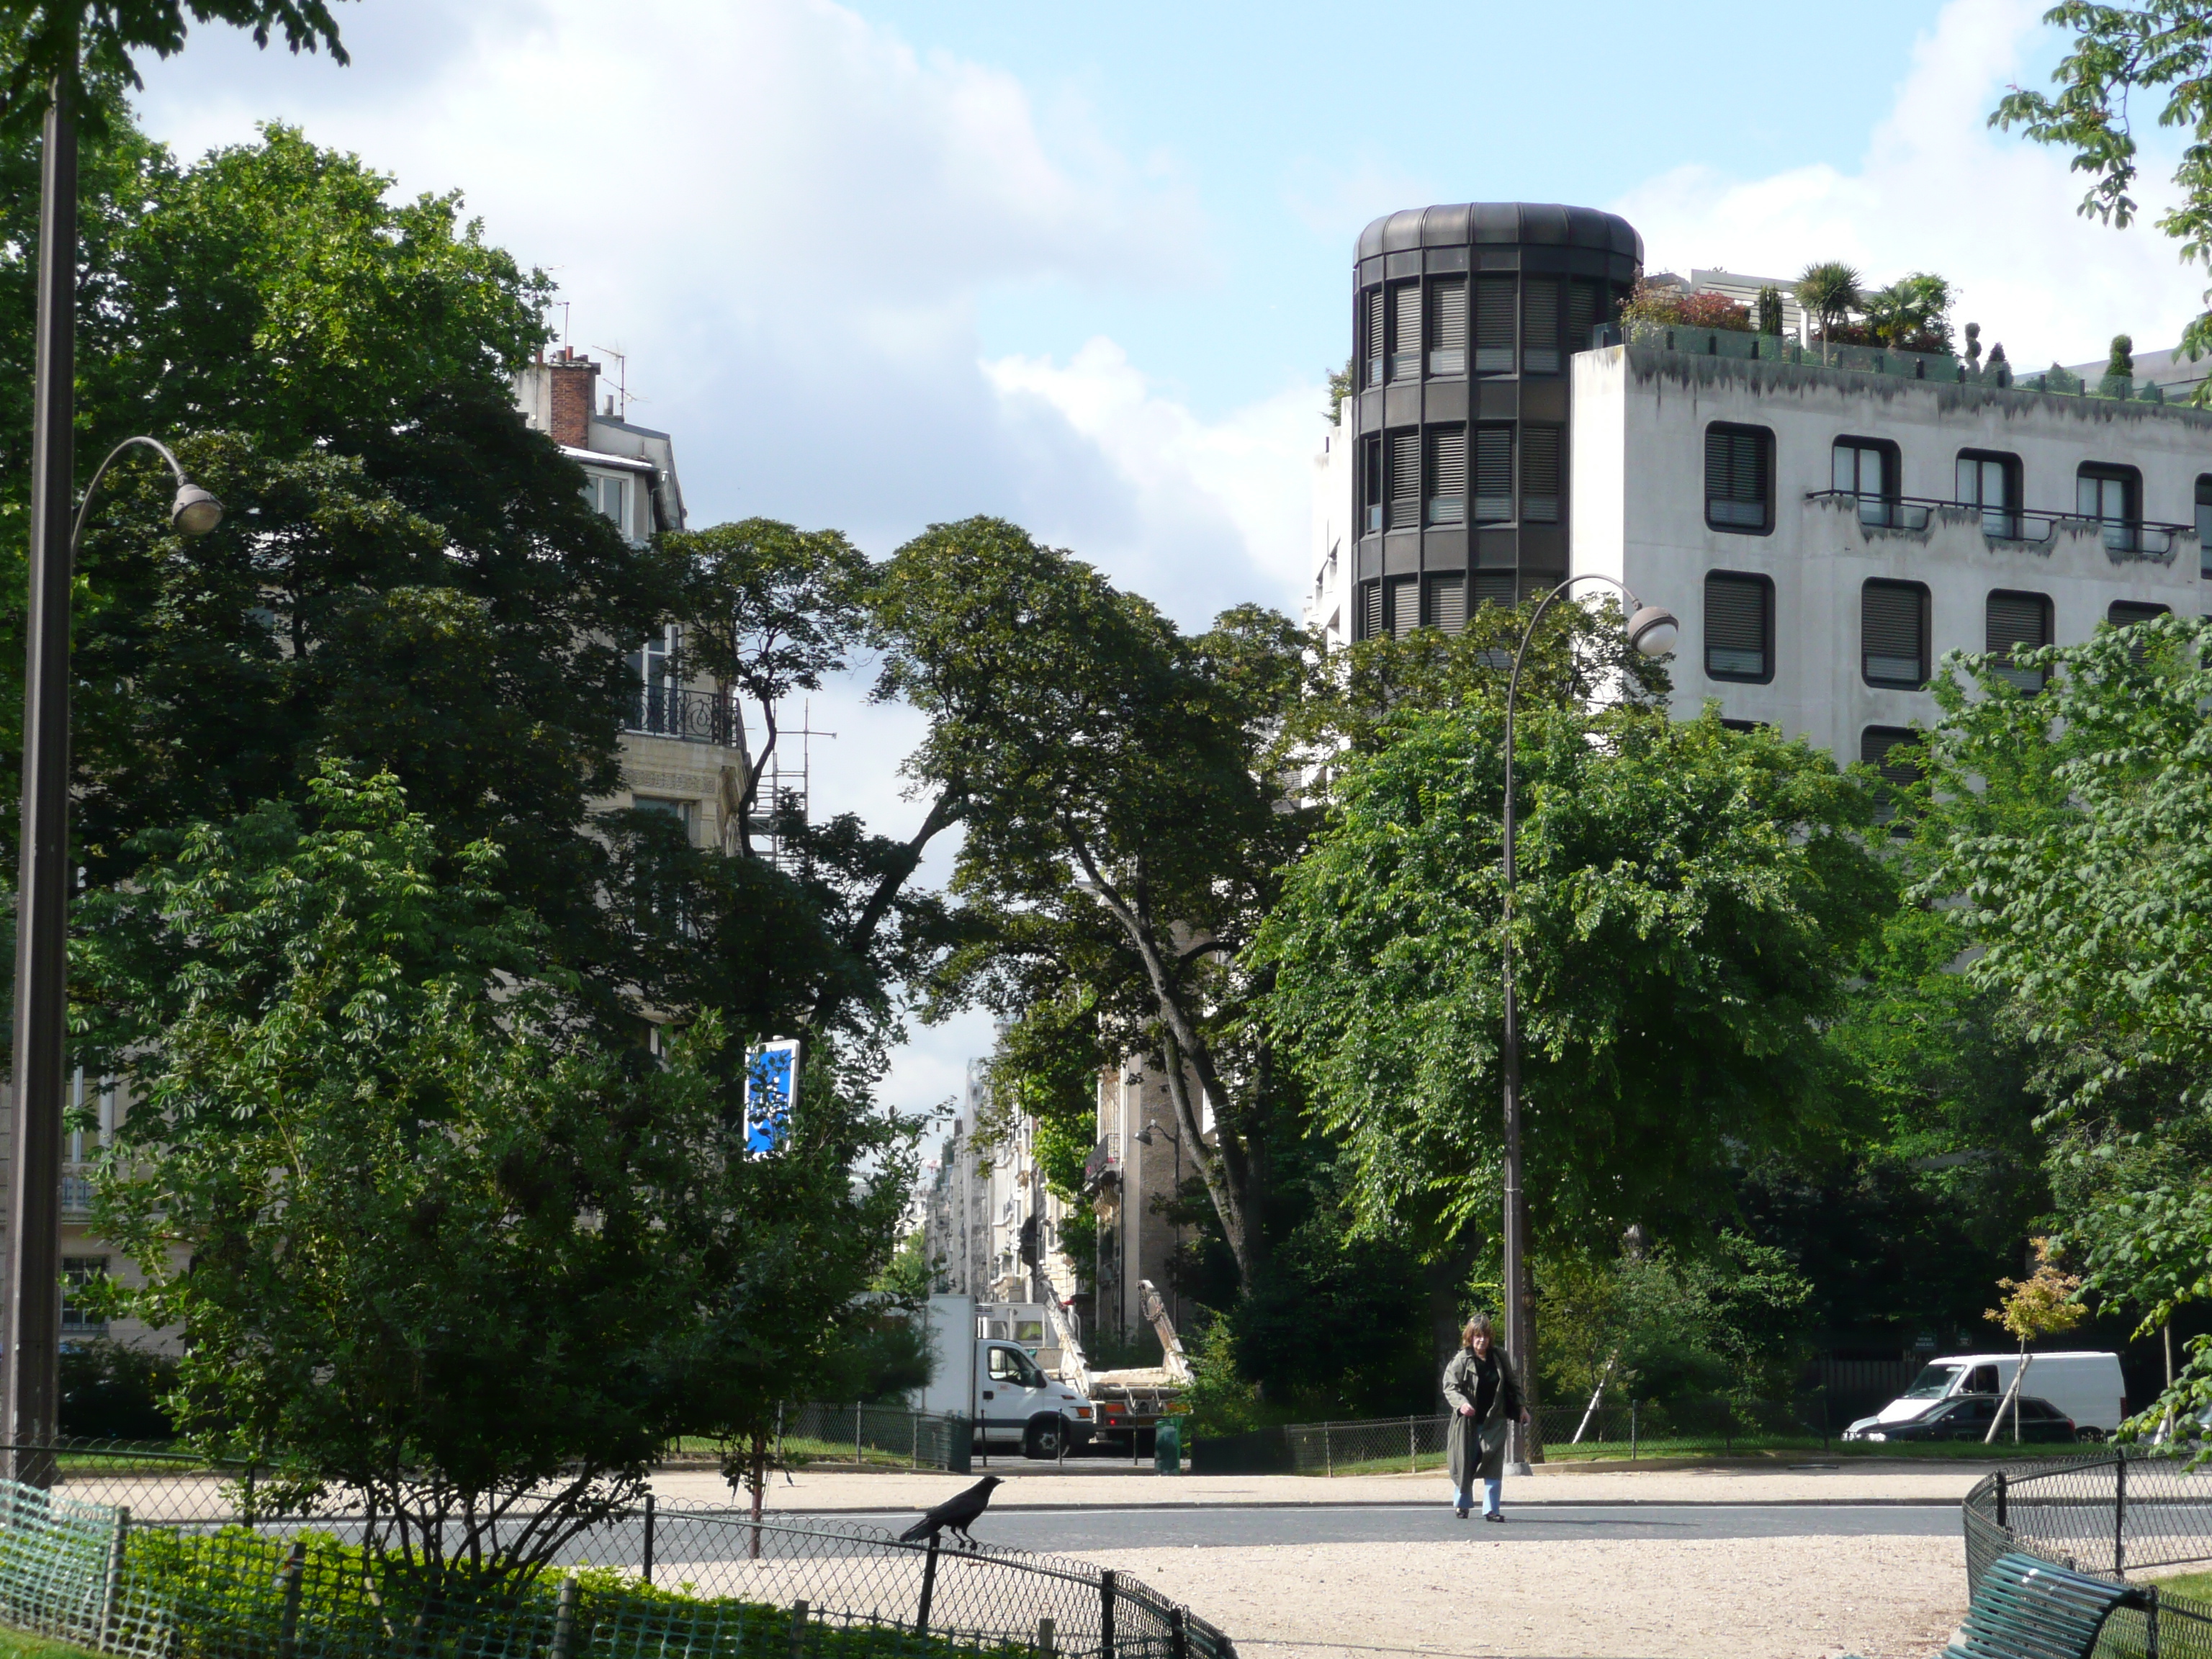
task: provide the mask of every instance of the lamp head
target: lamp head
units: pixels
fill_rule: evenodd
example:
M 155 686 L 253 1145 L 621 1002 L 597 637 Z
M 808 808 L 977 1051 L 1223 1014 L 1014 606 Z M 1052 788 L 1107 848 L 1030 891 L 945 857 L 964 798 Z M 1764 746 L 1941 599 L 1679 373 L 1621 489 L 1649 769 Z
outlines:
M 1137 1144 L 1149 1146 L 1153 1144 L 1152 1126 L 1148 1124 L 1138 1132 L 1134 1137 Z
M 210 493 L 188 481 L 180 484 L 173 499 L 171 515 L 173 526 L 184 536 L 198 537 L 212 532 L 222 521 L 224 511 L 222 502 Z
M 1680 624 L 1674 614 L 1661 606 L 1644 605 L 1635 612 L 1627 623 L 1627 638 L 1632 647 L 1644 655 L 1656 658 L 1673 652 L 1679 638 Z

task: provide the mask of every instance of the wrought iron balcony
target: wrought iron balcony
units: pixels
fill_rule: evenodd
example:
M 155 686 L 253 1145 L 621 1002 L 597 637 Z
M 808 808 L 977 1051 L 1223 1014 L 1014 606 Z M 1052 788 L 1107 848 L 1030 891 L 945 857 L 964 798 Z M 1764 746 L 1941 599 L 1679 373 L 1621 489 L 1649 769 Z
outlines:
M 1120 1170 L 1115 1139 L 1110 1137 L 1100 1139 L 1085 1161 L 1083 1186 L 1086 1193 L 1095 1190 L 1107 1181 L 1119 1178 Z
M 59 1206 L 62 1217 L 66 1220 L 82 1220 L 89 1218 L 93 1202 L 92 1183 L 87 1176 L 80 1174 L 64 1174 L 59 1180 Z
M 1856 501 L 1861 523 L 1874 527 L 1920 531 L 1928 527 L 1932 514 L 1942 513 L 1978 520 L 1984 536 L 1996 541 L 2048 542 L 2061 525 L 2098 530 L 2107 550 L 2160 555 L 2172 551 L 2177 536 L 2196 534 L 2195 526 L 2141 520 L 2112 520 L 2084 514 L 1979 506 L 1932 498 L 1899 495 L 1883 496 L 1847 490 L 1825 489 L 1807 492 L 1806 500 Z
M 666 684 L 641 685 L 635 693 L 623 730 L 632 732 L 731 748 L 741 747 L 737 720 L 728 698 L 713 692 L 690 690 Z

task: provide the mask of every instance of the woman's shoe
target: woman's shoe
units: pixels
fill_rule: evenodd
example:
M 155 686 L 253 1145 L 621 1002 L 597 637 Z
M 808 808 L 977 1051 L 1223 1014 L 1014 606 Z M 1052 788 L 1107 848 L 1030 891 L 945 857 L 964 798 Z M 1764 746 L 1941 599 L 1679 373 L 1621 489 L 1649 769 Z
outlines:
M 1455 1512 L 1458 1519 L 1464 1521 L 1469 1518 L 1470 1512 L 1468 1508 L 1455 1506 Z
M 1494 1511 L 1486 1511 L 1482 1518 L 1486 1522 L 1502 1523 L 1504 1520 L 1503 1512 Z

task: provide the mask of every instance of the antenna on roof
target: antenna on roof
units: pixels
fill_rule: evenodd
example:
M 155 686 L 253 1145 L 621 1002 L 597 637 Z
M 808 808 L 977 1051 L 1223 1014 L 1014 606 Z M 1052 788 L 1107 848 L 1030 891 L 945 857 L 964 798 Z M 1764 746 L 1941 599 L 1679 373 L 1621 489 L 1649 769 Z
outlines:
M 617 368 L 617 389 L 618 406 L 621 411 L 620 418 L 626 419 L 629 404 L 635 401 L 646 401 L 628 393 L 626 383 L 626 354 L 617 349 L 602 347 L 591 349 L 601 351 L 616 362 Z

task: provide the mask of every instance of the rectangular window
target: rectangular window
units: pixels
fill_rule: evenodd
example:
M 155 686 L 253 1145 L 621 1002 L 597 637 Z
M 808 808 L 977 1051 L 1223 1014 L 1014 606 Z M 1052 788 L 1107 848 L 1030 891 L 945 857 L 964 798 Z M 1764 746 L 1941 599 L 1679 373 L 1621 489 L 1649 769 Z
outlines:
M 1390 378 L 1394 383 L 1417 380 L 1420 374 L 1422 342 L 1420 285 L 1417 281 L 1397 284 L 1392 290 L 1393 308 Z
M 1995 589 L 1988 596 L 1986 617 L 1986 651 L 1993 656 L 2008 660 L 2016 650 L 2036 649 L 2052 643 L 2052 606 L 2046 595 Z M 2001 660 L 1996 672 L 2025 692 L 2039 692 L 2047 680 L 2045 670 L 2011 665 Z
M 1479 605 L 1495 605 L 1510 607 L 1517 604 L 1516 574 L 1510 570 L 1475 571 L 1473 580 L 1475 601 Z
M 1883 786 L 1909 786 L 1920 781 L 1920 769 L 1900 759 L 1892 762 L 1892 750 L 1916 743 L 1915 734 L 1908 729 L 1889 726 L 1868 726 L 1862 731 L 1860 762 L 1876 771 Z M 1887 787 L 1880 787 L 1877 793 L 1876 822 L 1888 823 L 1895 817 L 1895 808 Z
M 1370 437 L 1362 443 L 1363 524 L 1365 533 L 1379 532 L 1383 527 L 1384 487 L 1382 440 Z
M 1556 427 L 1530 426 L 1522 428 L 1522 518 L 1523 522 L 1556 524 L 1561 517 L 1561 429 Z
M 2087 463 L 2077 472 L 2076 516 L 2102 521 L 2104 545 L 2114 550 L 2134 550 L 2140 540 L 2141 507 L 2140 476 L 2134 468 Z
M 1929 677 L 1929 590 L 1917 583 L 1872 580 L 1863 585 L 1862 604 L 1863 677 L 1869 685 L 1917 690 L 1924 686 Z
M 682 637 L 680 625 L 671 623 L 641 643 L 640 649 L 627 654 L 637 699 L 630 728 L 647 734 L 684 736 L 680 653 Z
M 1429 317 L 1430 343 L 1428 369 L 1431 375 L 1463 375 L 1467 370 L 1466 354 L 1468 324 L 1466 278 L 1455 278 L 1437 282 L 1431 288 Z
M 1389 507 L 1387 527 L 1394 530 L 1419 527 L 1421 438 L 1418 429 L 1407 429 L 1388 434 Z
M 628 478 L 587 472 L 585 493 L 586 501 L 597 511 L 610 520 L 626 538 L 631 532 L 628 503 Z
M 1705 450 L 1707 521 L 1709 527 L 1735 532 L 1766 533 L 1771 526 L 1771 434 L 1766 428 L 1715 423 L 1707 427 Z
M 1603 319 L 1603 291 L 1597 283 L 1578 280 L 1568 284 L 1566 295 L 1566 329 L 1565 350 L 1569 355 L 1591 349 L 1595 328 Z
M 94 1283 L 106 1276 L 107 1258 L 104 1256 L 64 1256 L 61 1260 L 62 1296 L 61 1326 L 65 1333 L 92 1334 L 105 1331 L 105 1321 L 84 1306 L 84 1294 Z
M 2114 629 L 2125 629 L 2169 613 L 2169 607 L 2160 604 L 2129 601 L 2115 601 L 2108 607 L 2107 620 Z M 2130 655 L 2136 663 L 2142 664 L 2147 658 L 2147 646 L 2138 643 L 2130 647 Z
M 1365 385 L 1371 387 L 1383 384 L 1386 346 L 1385 316 L 1385 297 L 1382 289 L 1378 287 L 1367 291 L 1364 308 L 1363 355 L 1365 360 Z
M 1382 611 L 1382 586 L 1378 580 L 1363 585 L 1361 613 L 1362 622 L 1361 638 L 1370 640 L 1383 636 L 1385 630 Z
M 1428 436 L 1430 444 L 1427 523 L 1433 525 L 1456 525 L 1466 521 L 1467 432 L 1463 426 L 1432 428 Z
M 1431 575 L 1427 580 L 1428 624 L 1450 635 L 1463 631 L 1467 612 L 1467 593 L 1465 575 L 1455 572 Z
M 1515 307 L 1516 279 L 1510 277 L 1482 277 L 1476 282 L 1475 348 L 1475 369 L 1478 374 L 1511 374 L 1515 370 Z
M 1765 576 L 1714 572 L 1706 577 L 1705 600 L 1705 645 L 1706 673 L 1715 678 L 1765 683 L 1772 679 L 1773 586 Z
M 1899 470 L 1893 447 L 1868 440 L 1842 439 L 1832 448 L 1832 487 L 1837 492 L 1856 495 L 1861 522 L 1877 526 L 1890 526 L 1897 520 L 1893 505 L 1899 494 Z
M 1513 430 L 1510 426 L 1477 428 L 1474 461 L 1474 520 L 1478 524 L 1510 522 L 1513 513 Z
M 1386 584 L 1388 590 L 1389 623 L 1391 635 L 1398 639 L 1407 637 L 1419 623 L 1419 578 L 1407 576 L 1390 579 Z
M 1523 369 L 1529 374 L 1555 374 L 1560 371 L 1561 357 L 1559 347 L 1560 317 L 1560 283 L 1555 279 L 1530 277 L 1524 282 L 1524 300 Z
M 2195 484 L 2195 520 L 2200 543 L 2200 577 L 2212 580 L 2212 475 L 2199 475 Z
M 2022 505 L 2019 462 L 2015 457 L 1964 451 L 1957 457 L 1955 499 L 1961 504 L 1982 507 L 1982 526 L 1985 535 L 1998 539 L 2021 539 L 2022 532 L 2020 514 Z

